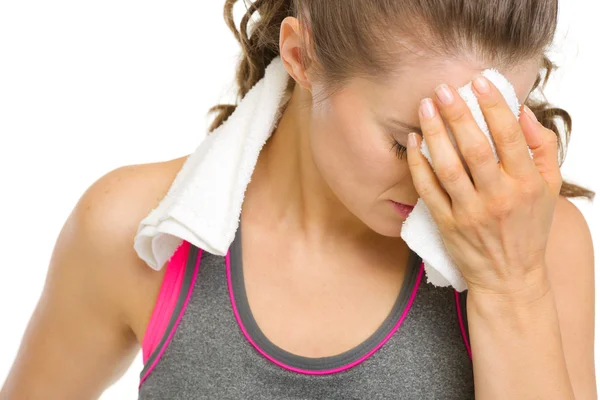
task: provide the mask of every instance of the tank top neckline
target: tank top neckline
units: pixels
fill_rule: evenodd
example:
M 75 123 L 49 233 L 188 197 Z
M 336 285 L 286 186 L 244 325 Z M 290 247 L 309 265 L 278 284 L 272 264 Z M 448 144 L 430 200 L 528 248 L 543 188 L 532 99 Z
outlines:
M 382 323 L 366 340 L 354 347 L 337 355 L 321 357 L 307 357 L 294 354 L 281 348 L 269 340 L 264 334 L 258 325 L 250 309 L 244 283 L 242 256 L 241 223 L 236 233 L 229 252 L 227 266 L 229 278 L 229 289 L 231 299 L 239 326 L 246 337 L 256 349 L 268 359 L 286 369 L 297 372 L 309 374 L 327 374 L 340 372 L 359 364 L 368 358 L 387 342 L 399 328 L 409 311 L 417 292 L 423 273 L 423 265 L 422 260 L 414 251 L 410 250 L 408 263 L 401 288 L 391 311 Z

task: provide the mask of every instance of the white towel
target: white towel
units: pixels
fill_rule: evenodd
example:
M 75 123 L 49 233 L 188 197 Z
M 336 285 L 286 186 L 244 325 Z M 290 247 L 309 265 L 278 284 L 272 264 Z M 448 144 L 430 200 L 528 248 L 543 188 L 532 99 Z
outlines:
M 206 137 L 195 151 L 188 157 L 163 200 L 140 224 L 134 242 L 134 247 L 139 256 L 152 268 L 159 270 L 171 256 L 183 239 L 211 253 L 224 256 L 233 240 L 238 226 L 245 190 L 249 183 L 261 149 L 274 130 L 280 106 L 290 97 L 284 95 L 289 76 L 278 56 L 267 66 L 264 77 L 246 94 L 230 117 L 225 122 Z
M 167 262 L 181 242 L 185 240 L 213 254 L 224 256 L 233 240 L 238 227 L 245 190 L 249 183 L 261 149 L 274 130 L 279 119 L 281 107 L 289 99 L 285 92 L 289 77 L 279 56 L 266 67 L 265 75 L 242 99 L 233 113 L 223 124 L 204 139 L 195 152 L 188 157 L 164 199 L 140 224 L 134 242 L 134 247 L 138 255 L 152 268 L 158 270 Z M 447 254 L 439 235 L 426 207 L 419 201 L 402 228 L 402 237 L 410 248 L 425 260 L 429 282 L 442 286 L 452 285 L 458 290 L 464 290 L 464 282 Z M 518 115 L 518 102 L 510 84 L 496 71 L 486 71 L 486 75 L 508 95 L 513 112 Z M 461 89 L 461 95 L 466 98 L 484 132 L 489 135 L 477 103 L 474 97 L 470 98 L 467 89 Z M 428 156 L 427 148 L 422 148 L 423 153 Z

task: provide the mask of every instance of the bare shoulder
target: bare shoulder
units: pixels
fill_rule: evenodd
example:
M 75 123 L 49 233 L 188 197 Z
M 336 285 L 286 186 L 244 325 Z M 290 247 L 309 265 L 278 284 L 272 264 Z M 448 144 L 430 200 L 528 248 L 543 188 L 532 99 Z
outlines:
M 162 280 L 163 272 L 154 271 L 138 258 L 133 248 L 133 242 L 139 222 L 157 205 L 167 192 L 184 162 L 186 157 L 165 162 L 121 167 L 106 174 L 91 185 L 83 194 L 67 219 L 55 243 L 43 291 L 23 337 L 17 356 L 4 386 L 0 392 L 0 399 L 97 398 L 107 387 L 124 373 L 137 353 Z
M 593 244 L 590 229 L 581 211 L 569 200 L 561 196 L 557 203 L 548 242 L 546 261 L 548 272 L 556 303 L 566 360 L 571 380 L 577 398 L 596 398 L 596 389 L 594 357 L 595 283 Z
M 156 207 L 167 192 L 188 156 L 162 162 L 124 166 L 111 171 L 92 184 L 82 196 L 70 217 L 74 226 L 90 241 L 88 251 L 103 261 L 103 266 L 89 273 L 96 274 L 100 282 L 106 282 L 105 291 L 114 294 L 116 298 L 110 299 L 122 308 L 123 317 L 141 342 L 146 323 L 150 316 L 164 271 L 155 271 L 145 264 L 137 255 L 133 247 L 134 238 L 141 220 Z
M 585 301 L 586 305 L 593 306 L 594 286 L 594 253 L 591 232 L 586 220 L 581 212 L 570 200 L 560 196 L 556 206 L 553 221 L 548 241 L 546 260 L 550 279 L 557 296 L 564 297 L 561 301 Z
M 553 222 L 549 238 L 547 257 L 547 261 L 552 265 L 552 272 L 557 273 L 581 274 L 593 273 L 593 244 L 590 230 L 587 222 L 580 210 L 570 201 L 567 198 L 560 196 L 557 202 L 554 214 Z
M 75 215 L 81 218 L 81 222 L 94 225 L 94 228 L 101 228 L 104 233 L 115 233 L 114 229 L 121 231 L 128 225 L 134 225 L 137 229 L 137 224 L 156 206 L 164 196 L 185 161 L 186 156 L 168 161 L 145 164 L 123 166 L 107 173 L 91 185 L 82 196 L 75 209 Z

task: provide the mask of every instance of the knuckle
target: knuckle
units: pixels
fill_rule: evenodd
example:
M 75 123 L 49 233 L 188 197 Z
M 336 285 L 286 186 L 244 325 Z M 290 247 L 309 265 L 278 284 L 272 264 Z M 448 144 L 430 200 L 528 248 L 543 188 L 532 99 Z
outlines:
M 486 110 L 493 110 L 498 108 L 502 103 L 498 97 L 493 96 L 487 98 L 483 106 Z
M 456 232 L 458 229 L 457 222 L 452 214 L 439 214 L 435 216 L 436 222 L 440 229 L 446 232 Z
M 522 132 L 520 127 L 518 124 L 510 123 L 510 124 L 501 129 L 499 138 L 500 144 L 506 147 L 514 146 L 516 145 L 520 145 L 522 141 Z
M 536 198 L 542 195 L 544 187 L 538 182 L 532 182 L 532 180 L 527 180 L 521 184 L 521 194 L 528 200 Z
M 483 213 L 472 212 L 468 212 L 463 214 L 459 220 L 461 229 L 465 229 L 472 230 L 484 224 L 487 218 Z
M 408 157 L 407 162 L 408 166 L 414 169 L 415 168 L 419 167 L 421 164 L 421 162 L 419 158 L 417 157 Z
M 456 108 L 458 109 L 453 109 L 449 111 L 446 117 L 447 121 L 451 124 L 455 124 L 464 121 L 467 115 L 466 111 L 462 108 Z
M 559 144 L 559 139 L 557 134 L 553 131 L 551 129 L 545 128 L 545 132 L 546 138 L 547 136 L 546 142 L 550 145 L 557 148 Z
M 451 165 L 440 168 L 437 174 L 439 178 L 443 181 L 451 183 L 457 182 L 465 172 L 462 165 L 455 164 L 451 164 Z
M 462 152 L 464 156 L 472 165 L 477 166 L 482 165 L 490 161 L 493 155 L 489 144 L 485 142 L 480 142 L 482 143 L 475 144 L 468 147 Z
M 435 123 L 430 126 L 424 131 L 426 136 L 437 139 L 440 136 L 445 133 L 445 129 L 444 128 L 441 124 Z
M 513 200 L 508 196 L 497 196 L 497 197 L 490 199 L 487 204 L 487 210 L 490 216 L 497 218 L 502 218 L 508 215 L 513 209 Z
M 423 180 L 414 180 L 413 183 L 414 187 L 421 197 L 425 198 L 429 198 L 433 193 L 433 189 L 429 182 L 427 182 Z

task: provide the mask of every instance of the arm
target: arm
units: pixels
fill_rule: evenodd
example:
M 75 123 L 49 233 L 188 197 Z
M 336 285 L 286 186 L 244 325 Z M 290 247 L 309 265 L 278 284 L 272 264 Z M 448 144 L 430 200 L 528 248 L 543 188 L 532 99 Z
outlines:
M 504 398 L 527 399 L 597 399 L 594 365 L 594 270 L 592 242 L 587 224 L 578 209 L 566 199 L 560 198 L 556 209 L 546 255 L 546 275 L 530 282 L 529 289 L 511 297 L 487 296 L 480 293 L 469 294 L 468 301 L 469 326 L 473 355 L 476 395 L 478 399 Z
M 183 159 L 171 162 L 124 167 L 111 172 L 100 179 L 86 191 L 67 220 L 56 242 L 43 291 L 24 335 L 18 354 L 0 395 L 0 400 L 73 399 L 87 399 L 96 398 L 123 374 L 137 353 L 159 289 L 163 274 L 150 269 L 137 256 L 133 248 L 133 239 L 140 221 L 162 198 L 180 167 Z
M 474 92 L 495 143 L 499 162 L 467 106 L 455 89 L 445 85 L 437 87 L 435 105 L 431 99 L 422 102 L 419 115 L 423 134 L 432 155 L 433 169 L 419 150 L 418 135 L 410 134 L 408 145 L 408 162 L 416 189 L 427 204 L 443 238 L 445 246 L 461 271 L 469 290 L 468 305 L 476 395 L 478 400 L 497 399 L 569 399 L 594 397 L 593 346 L 593 259 L 590 232 L 580 214 L 559 195 L 563 181 L 558 160 L 558 136 L 538 121 L 533 112 L 524 106 L 518 120 L 496 87 L 482 75 L 473 80 Z M 452 129 L 458 145 L 471 173 L 469 177 L 448 136 L 446 121 Z
M 135 337 L 127 325 L 118 305 L 119 301 L 114 291 L 110 290 L 111 284 L 107 271 L 110 267 L 102 250 L 104 237 L 94 235 L 96 221 L 90 220 L 83 209 L 86 199 L 75 208 L 66 222 L 59 236 L 52 255 L 44 289 L 24 335 L 17 357 L 1 393 L 0 399 L 32 399 L 55 398 L 69 399 L 98 397 L 104 388 L 122 374 L 137 352 Z

